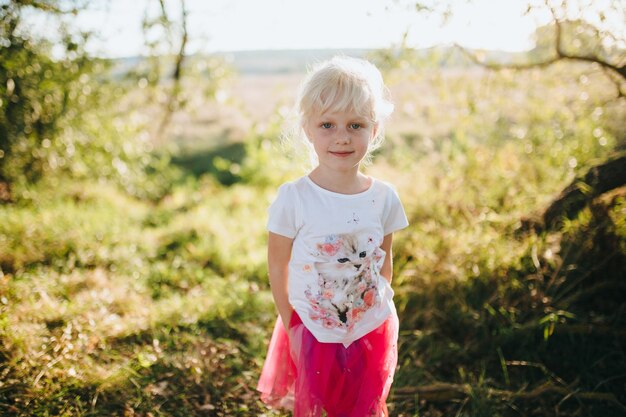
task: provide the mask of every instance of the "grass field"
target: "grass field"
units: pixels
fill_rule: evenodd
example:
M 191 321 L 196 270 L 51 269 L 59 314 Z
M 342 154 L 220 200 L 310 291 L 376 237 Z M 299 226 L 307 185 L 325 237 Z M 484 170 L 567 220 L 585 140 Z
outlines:
M 622 188 L 598 199 L 557 231 L 538 233 L 520 231 L 522 218 L 538 213 L 571 180 L 624 146 L 624 101 L 612 100 L 613 91 L 601 74 L 585 66 L 558 65 L 542 71 L 500 72 L 445 70 L 396 71 L 387 75 L 397 110 L 388 127 L 387 142 L 366 171 L 397 186 L 412 225 L 395 236 L 394 286 L 401 324 L 399 365 L 389 401 L 392 416 L 616 416 L 624 413 L 626 401 L 625 317 L 626 191 Z M 262 406 L 255 390 L 275 315 L 266 275 L 265 254 L 265 215 L 280 182 L 301 175 L 305 169 L 280 148 L 278 138 L 285 109 L 291 102 L 300 75 L 246 75 L 234 80 L 221 101 L 206 103 L 199 99 L 174 118 L 171 132 L 177 146 L 170 165 L 179 172 L 160 199 L 143 199 L 131 196 L 111 182 L 53 176 L 25 190 L 18 202 L 0 206 L 0 415 L 14 416 L 283 416 Z

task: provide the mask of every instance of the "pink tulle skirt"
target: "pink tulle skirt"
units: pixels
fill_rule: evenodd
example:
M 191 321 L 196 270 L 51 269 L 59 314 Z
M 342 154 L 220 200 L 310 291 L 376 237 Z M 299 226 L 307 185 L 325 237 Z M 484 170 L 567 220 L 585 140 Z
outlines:
M 393 378 L 397 359 L 398 319 L 395 310 L 381 326 L 346 347 L 339 343 L 320 343 L 303 324 L 297 313 L 293 312 L 287 333 L 279 317 L 275 325 L 267 356 L 257 388 L 261 393 L 261 400 L 271 407 L 292 409 L 294 417 L 319 417 L 325 410 L 327 417 L 377 417 L 387 415 L 386 401 Z

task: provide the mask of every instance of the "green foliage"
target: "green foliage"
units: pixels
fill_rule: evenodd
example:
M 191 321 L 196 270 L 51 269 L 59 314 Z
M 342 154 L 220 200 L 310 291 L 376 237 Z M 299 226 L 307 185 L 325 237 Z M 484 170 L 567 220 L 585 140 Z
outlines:
M 56 154 L 60 147 L 57 138 L 66 120 L 75 117 L 84 108 L 72 104 L 85 104 L 92 91 L 88 81 L 95 63 L 87 59 L 78 41 L 70 33 L 63 33 L 61 45 L 65 59 L 55 61 L 51 56 L 52 43 L 34 39 L 22 28 L 21 15 L 25 7 L 15 1 L 2 6 L 2 17 L 0 29 L 0 37 L 3 47 L 0 51 L 0 93 L 2 97 L 0 117 L 0 178 L 6 181 L 33 180 L 38 179 L 46 169 L 64 165 L 68 162 Z M 73 143 L 64 144 L 74 150 Z
M 267 124 L 254 126 L 250 131 L 249 136 L 246 140 L 246 157 L 243 162 L 239 175 L 243 182 L 261 187 L 277 186 L 293 177 L 294 173 L 305 172 L 310 164 L 303 152 L 302 146 L 297 142 L 300 138 L 288 136 L 282 137 L 281 130 L 286 126 L 286 120 L 279 111 L 275 111 L 273 116 L 268 120 Z
M 61 23 L 61 39 L 55 42 L 31 34 L 22 16 L 27 12 L 35 13 L 30 5 L 19 2 L 13 2 L 3 6 L 0 32 L 0 94 L 0 182 L 8 183 L 13 190 L 13 200 L 28 199 L 28 185 L 48 176 L 69 175 L 79 179 L 94 178 L 117 183 L 133 195 L 151 198 L 161 197 L 177 174 L 169 165 L 167 155 L 152 155 L 153 146 L 144 128 L 128 110 L 119 106 L 126 94 L 123 86 L 112 81 L 109 75 L 109 62 L 89 57 L 84 48 L 88 34 L 74 31 Z M 56 9 L 35 5 L 39 13 L 57 14 Z
M 263 188 L 276 187 L 293 177 L 294 173 L 304 173 L 310 165 L 306 151 L 297 137 L 282 133 L 286 124 L 285 115 L 279 106 L 272 114 L 265 123 L 255 123 L 249 129 L 243 141 L 232 141 L 226 144 L 203 147 L 190 146 L 175 153 L 172 158 L 172 162 L 188 175 L 195 178 L 209 175 L 220 183 L 227 186 L 238 184 Z

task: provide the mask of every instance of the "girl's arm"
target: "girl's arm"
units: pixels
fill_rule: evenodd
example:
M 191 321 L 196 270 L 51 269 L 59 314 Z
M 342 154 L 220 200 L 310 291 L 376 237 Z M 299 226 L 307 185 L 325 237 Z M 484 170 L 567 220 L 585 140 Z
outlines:
M 383 243 L 381 245 L 381 249 L 385 251 L 386 255 L 380 272 L 382 276 L 384 276 L 387 281 L 391 284 L 393 269 L 392 259 L 393 255 L 392 252 L 392 248 L 393 234 L 391 233 L 384 237 Z
M 288 330 L 289 323 L 293 310 L 288 299 L 288 264 L 290 260 L 293 240 L 284 236 L 269 232 L 268 243 L 268 261 L 269 279 L 274 301 L 282 320 L 284 326 Z

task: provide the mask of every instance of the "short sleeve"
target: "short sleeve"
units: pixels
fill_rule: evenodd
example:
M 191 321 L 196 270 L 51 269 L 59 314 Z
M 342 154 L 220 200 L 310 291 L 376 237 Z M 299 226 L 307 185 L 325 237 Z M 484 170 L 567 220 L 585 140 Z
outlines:
M 383 227 L 384 235 L 387 235 L 408 226 L 408 221 L 403 207 L 397 192 L 391 187 L 389 187 L 383 221 Z
M 296 235 L 299 227 L 297 223 L 298 216 L 298 200 L 296 191 L 294 185 L 290 183 L 285 183 L 279 187 L 278 193 L 276 198 L 268 209 L 268 215 L 267 230 L 273 233 L 281 235 L 293 239 Z

